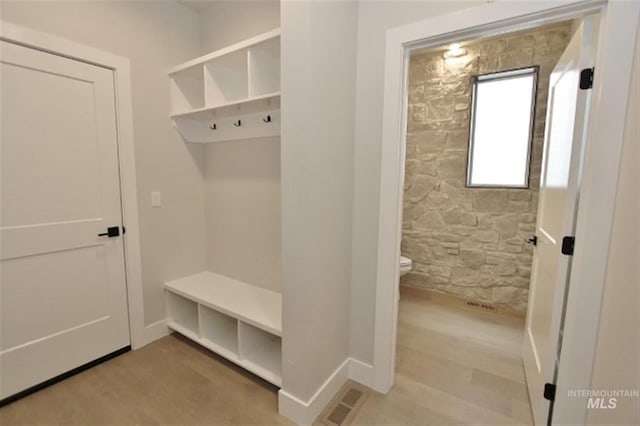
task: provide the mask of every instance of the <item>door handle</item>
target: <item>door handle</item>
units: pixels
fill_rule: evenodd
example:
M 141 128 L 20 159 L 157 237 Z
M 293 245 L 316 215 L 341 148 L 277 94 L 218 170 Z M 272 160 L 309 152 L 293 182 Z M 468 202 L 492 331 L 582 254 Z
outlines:
M 98 234 L 98 236 L 106 236 L 110 238 L 117 237 L 120 235 L 120 227 L 118 226 L 115 226 L 107 228 L 107 232 Z

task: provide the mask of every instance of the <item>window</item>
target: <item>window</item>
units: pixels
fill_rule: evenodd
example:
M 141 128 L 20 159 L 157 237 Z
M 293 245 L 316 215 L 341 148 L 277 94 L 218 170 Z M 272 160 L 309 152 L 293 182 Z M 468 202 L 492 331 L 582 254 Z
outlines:
M 477 76 L 473 83 L 471 120 L 467 177 L 467 187 L 497 187 L 524 188 L 528 187 L 530 150 L 531 146 L 538 67 L 528 68 Z

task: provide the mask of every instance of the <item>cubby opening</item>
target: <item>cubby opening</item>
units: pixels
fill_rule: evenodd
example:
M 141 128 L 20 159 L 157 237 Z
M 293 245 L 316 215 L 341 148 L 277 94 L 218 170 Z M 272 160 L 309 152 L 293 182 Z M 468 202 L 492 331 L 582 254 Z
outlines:
M 183 331 L 192 334 L 197 337 L 199 333 L 198 320 L 198 304 L 195 302 L 171 292 L 168 292 L 167 297 L 167 303 L 169 318 L 170 322 L 184 329 Z
M 265 41 L 254 46 L 249 49 L 249 77 L 250 97 L 256 97 L 275 93 L 280 91 L 280 38 L 276 37 Z
M 247 49 L 242 49 L 215 58 L 205 63 L 205 98 L 207 107 L 214 107 L 248 98 L 249 94 L 248 87 L 248 54 Z
M 226 350 L 237 356 L 238 352 L 238 321 L 234 318 L 200 305 L 200 332 L 201 338 L 207 342 Z
M 204 71 L 202 65 L 198 65 L 179 71 L 170 75 L 171 98 L 171 102 L 173 113 L 181 113 L 204 107 L 205 106 L 204 91 Z
M 240 322 L 239 326 L 240 346 L 240 359 L 257 368 L 261 376 L 271 375 L 279 379 L 281 376 L 281 365 L 282 361 L 281 352 L 281 338 L 277 336 L 245 323 Z
M 174 125 L 185 141 L 196 143 L 210 143 L 278 136 L 280 132 L 280 52 L 280 30 L 276 29 L 267 33 L 205 55 L 173 68 L 169 72 L 172 88 L 172 111 L 170 115 Z

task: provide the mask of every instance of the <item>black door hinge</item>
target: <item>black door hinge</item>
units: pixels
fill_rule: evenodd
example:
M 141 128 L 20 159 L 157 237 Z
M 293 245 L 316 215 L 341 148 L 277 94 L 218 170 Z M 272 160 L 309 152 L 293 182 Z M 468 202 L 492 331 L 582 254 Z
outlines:
M 537 246 L 538 238 L 536 235 L 534 235 L 532 236 L 526 240 L 527 243 L 533 245 L 533 246 Z
M 545 383 L 544 388 L 544 390 L 543 394 L 544 398 L 550 401 L 554 401 L 556 392 L 556 385 L 554 384 L 549 383 Z
M 571 236 L 565 236 L 562 240 L 561 253 L 565 255 L 573 255 L 574 253 L 575 241 L 575 237 Z
M 593 85 L 594 72 L 594 68 L 586 68 L 581 71 L 580 76 L 580 81 L 579 85 L 580 89 L 585 90 L 592 89 Z

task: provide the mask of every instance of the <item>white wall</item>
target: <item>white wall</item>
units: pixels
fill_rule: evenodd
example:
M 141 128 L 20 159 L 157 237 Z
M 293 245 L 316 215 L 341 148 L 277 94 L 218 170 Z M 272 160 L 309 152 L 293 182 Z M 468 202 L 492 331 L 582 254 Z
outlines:
M 276 28 L 280 26 L 280 1 L 266 0 L 216 0 L 211 2 L 210 6 L 201 13 L 201 44 L 204 54 L 213 51 Z
M 373 347 L 379 204 L 381 139 L 384 77 L 385 34 L 387 29 L 477 5 L 483 0 L 470 1 L 365 1 L 360 3 L 358 22 L 356 125 L 354 176 L 353 237 L 352 257 L 351 326 L 350 352 L 352 356 L 366 363 L 371 363 L 373 359 Z
M 168 78 L 165 69 L 199 55 L 200 40 L 198 15 L 173 1 L 127 2 L 1 1 L 1 19 L 37 30 L 53 34 L 131 59 L 134 131 L 140 221 L 145 320 L 147 325 L 165 318 L 162 285 L 164 281 L 201 271 L 205 264 L 203 163 L 202 146 L 184 143 L 168 120 L 169 108 Z M 150 208 L 150 191 L 162 191 L 163 208 Z
M 283 390 L 303 401 L 307 401 L 319 387 L 348 356 L 352 193 L 356 54 L 357 3 L 348 1 L 318 2 L 308 0 L 282 3 L 283 96 L 282 103 L 282 155 L 283 291 L 283 351 L 284 365 Z
M 209 270 L 275 291 L 281 291 L 282 281 L 280 171 L 280 137 L 253 140 L 235 141 L 208 145 L 205 149 L 205 173 L 207 245 L 207 265 Z
M 640 113 L 640 32 L 636 40 L 635 59 L 630 102 L 628 108 L 617 193 L 613 227 L 602 306 L 591 390 L 640 390 L 640 305 L 640 271 L 638 265 L 640 254 L 639 244 L 640 238 L 640 176 L 638 172 L 640 131 L 638 120 Z M 589 410 L 586 424 L 597 425 L 640 424 L 640 398 L 617 398 L 617 409 L 607 409 Z

